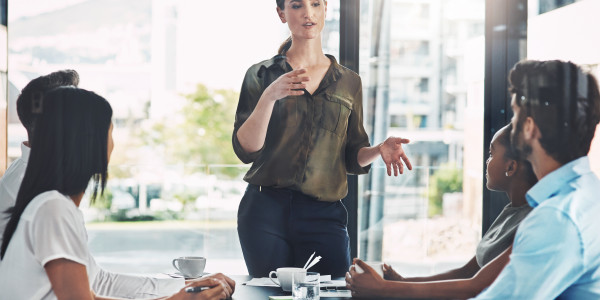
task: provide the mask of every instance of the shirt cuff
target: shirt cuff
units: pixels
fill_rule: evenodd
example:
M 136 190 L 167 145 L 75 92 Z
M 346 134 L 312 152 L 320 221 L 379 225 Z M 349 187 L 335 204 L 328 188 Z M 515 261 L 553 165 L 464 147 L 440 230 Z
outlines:
M 157 283 L 159 295 L 165 296 L 167 295 L 171 295 L 181 290 L 185 285 L 185 279 L 183 278 L 158 278 Z
M 242 162 L 246 164 L 254 162 L 260 155 L 265 146 L 259 150 L 255 152 L 249 153 L 244 150 L 239 141 L 237 137 L 237 130 L 235 130 L 232 137 L 232 142 L 234 151 L 238 157 Z

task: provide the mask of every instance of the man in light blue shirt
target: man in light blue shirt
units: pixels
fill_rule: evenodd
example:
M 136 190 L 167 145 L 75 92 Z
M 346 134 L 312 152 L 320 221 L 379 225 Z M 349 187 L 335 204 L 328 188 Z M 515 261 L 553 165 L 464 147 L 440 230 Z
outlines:
M 476 299 L 600 299 L 600 181 L 590 168 L 587 155 L 600 117 L 600 98 L 597 81 L 592 75 L 584 72 L 573 63 L 558 61 L 525 61 L 515 65 L 509 76 L 513 96 L 511 104 L 514 113 L 511 137 L 516 150 L 530 161 L 539 180 L 527 193 L 527 200 L 534 209 L 521 224 L 516 234 L 509 263 L 490 287 L 482 292 Z

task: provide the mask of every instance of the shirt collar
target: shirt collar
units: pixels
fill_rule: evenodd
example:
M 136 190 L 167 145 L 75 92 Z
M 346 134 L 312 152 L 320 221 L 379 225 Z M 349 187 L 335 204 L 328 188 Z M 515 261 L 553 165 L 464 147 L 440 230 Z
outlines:
M 589 159 L 587 156 L 583 156 L 568 163 L 545 176 L 527 192 L 526 197 L 528 202 L 531 207 L 536 207 L 546 200 L 557 194 L 562 188 L 566 184 L 575 179 L 585 174 L 592 172 L 589 163 Z
M 21 160 L 27 163 L 30 153 L 30 148 L 23 143 L 25 142 L 22 142 L 21 145 Z
M 323 84 L 327 85 L 332 82 L 337 80 L 341 76 L 342 68 L 343 68 L 337 61 L 334 56 L 328 54 L 324 54 L 331 60 L 331 65 L 323 79 Z M 278 67 L 285 72 L 289 72 L 293 69 L 287 62 L 286 58 L 285 53 L 282 55 L 277 55 L 272 58 L 264 63 L 263 66 L 268 69 L 272 69 L 274 67 Z M 329 76 L 330 71 L 332 76 Z

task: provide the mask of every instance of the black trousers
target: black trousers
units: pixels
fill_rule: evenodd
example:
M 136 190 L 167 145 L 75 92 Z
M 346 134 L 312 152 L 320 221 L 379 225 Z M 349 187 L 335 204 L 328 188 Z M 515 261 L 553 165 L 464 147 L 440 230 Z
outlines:
M 344 276 L 350 265 L 350 258 L 349 237 L 347 231 L 347 211 L 341 201 L 331 202 L 318 201 L 314 198 L 293 190 L 264 187 L 249 184 L 239 206 L 238 215 L 238 233 L 246 265 L 251 277 L 267 277 L 269 272 L 281 267 L 303 267 L 312 253 L 316 252 L 314 257 L 321 256 L 321 260 L 308 271 L 318 272 L 322 275 Z

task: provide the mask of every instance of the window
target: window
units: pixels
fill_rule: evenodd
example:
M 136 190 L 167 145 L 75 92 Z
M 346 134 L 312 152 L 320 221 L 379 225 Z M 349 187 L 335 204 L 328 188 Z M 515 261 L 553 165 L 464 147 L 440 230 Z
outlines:
M 586 68 L 600 79 L 600 54 L 597 50 L 600 46 L 600 37 L 596 34 L 594 29 L 600 26 L 598 15 L 600 8 L 600 2 L 592 0 L 574 1 L 537 1 L 529 0 L 529 11 L 527 39 L 527 58 L 544 60 L 557 59 L 571 61 Z M 600 146 L 599 131 L 597 131 L 589 154 L 591 166 L 595 173 L 600 175 Z M 544 13 L 543 5 L 554 5 L 551 13 Z M 536 7 L 539 3 L 539 15 Z
M 286 25 L 281 23 L 275 12 L 275 1 L 171 1 L 131 0 L 108 5 L 100 0 L 11 1 L 9 27 L 10 83 L 8 138 L 10 159 L 20 156 L 20 143 L 28 138 L 15 113 L 15 100 L 21 88 L 33 78 L 61 69 L 70 68 L 77 70 L 81 78 L 80 87 L 94 91 L 108 99 L 114 109 L 114 132 L 115 146 L 109 168 L 110 178 L 105 197 L 94 205 L 84 204 L 91 250 L 99 264 L 111 271 L 126 272 L 175 272 L 170 263 L 174 257 L 194 255 L 208 257 L 207 272 L 217 271 L 232 274 L 247 274 L 238 239 L 236 227 L 237 208 L 246 186 L 242 177 L 248 166 L 240 163 L 233 153 L 231 142 L 234 115 L 242 80 L 248 67 L 275 55 L 280 43 L 290 35 Z M 337 57 L 339 53 L 339 0 L 330 0 L 323 39 L 324 51 Z
M 464 264 L 472 255 L 481 235 L 482 173 L 483 151 L 482 146 L 484 50 L 483 30 L 476 31 L 472 28 L 484 28 L 484 0 L 425 1 L 397 0 L 372 1 L 362 0 L 361 7 L 360 74 L 362 78 L 365 106 L 365 125 L 373 143 L 379 143 L 388 136 L 400 136 L 410 138 L 413 142 L 405 147 L 415 168 L 398 177 L 388 177 L 381 161 L 374 164 L 369 175 L 359 176 L 359 256 L 370 261 L 388 261 L 404 275 L 417 275 Z M 452 27 L 452 34 L 443 34 L 448 27 Z

